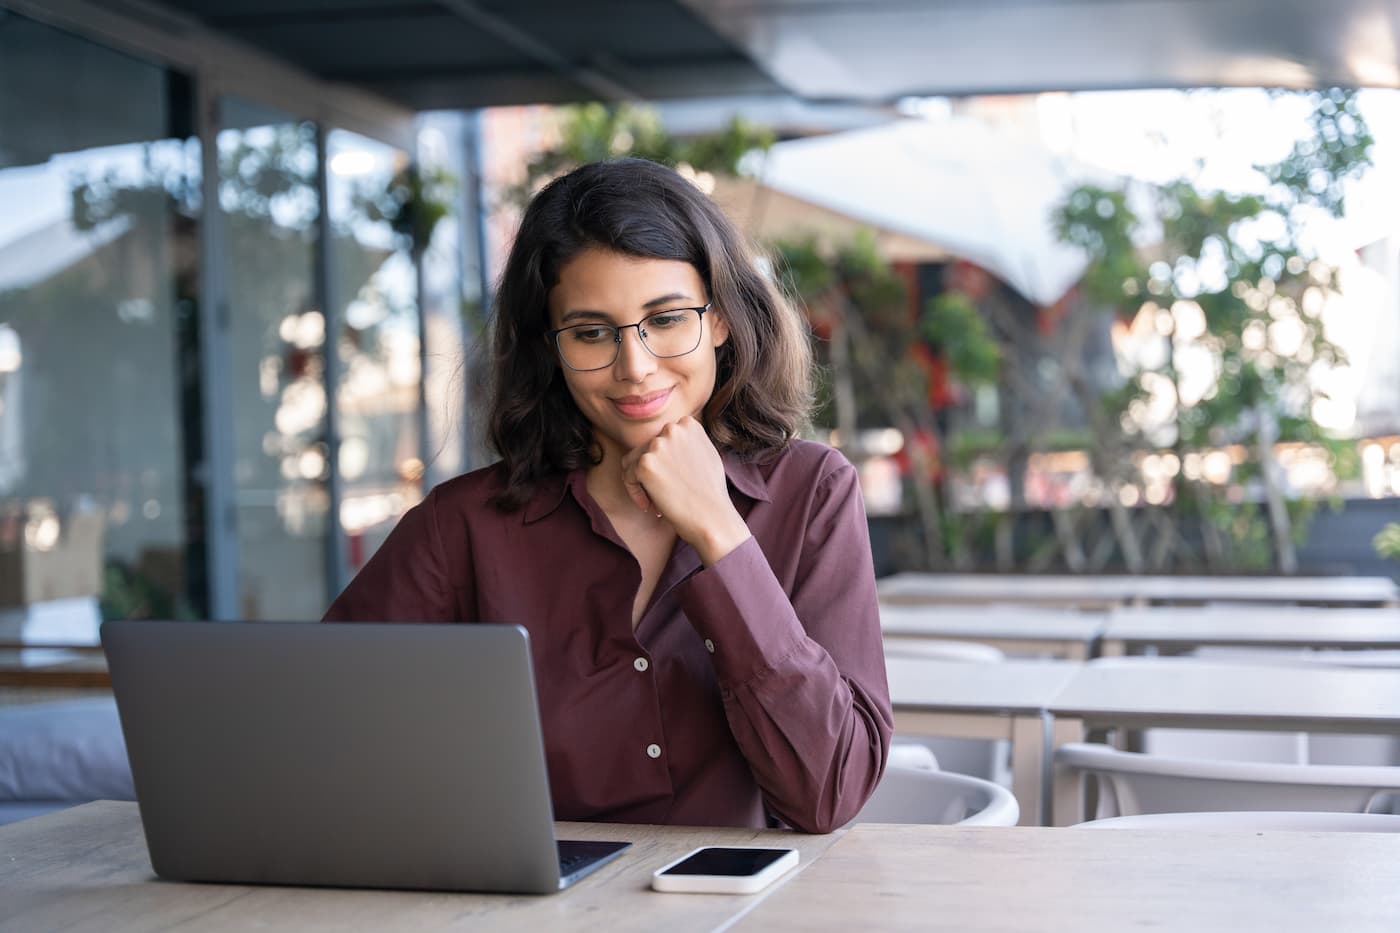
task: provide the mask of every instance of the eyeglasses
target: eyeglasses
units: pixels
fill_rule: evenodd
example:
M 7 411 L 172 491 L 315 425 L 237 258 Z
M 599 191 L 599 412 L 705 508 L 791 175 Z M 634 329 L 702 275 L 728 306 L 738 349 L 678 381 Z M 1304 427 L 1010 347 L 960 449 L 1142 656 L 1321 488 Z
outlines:
M 669 309 L 653 313 L 634 324 L 618 326 L 598 322 L 575 325 L 546 332 L 563 362 L 570 370 L 582 372 L 598 370 L 613 365 L 620 351 L 623 330 L 635 328 L 642 344 L 655 358 L 671 358 L 692 353 L 699 345 L 703 333 L 702 316 L 712 307 L 710 302 L 702 307 Z

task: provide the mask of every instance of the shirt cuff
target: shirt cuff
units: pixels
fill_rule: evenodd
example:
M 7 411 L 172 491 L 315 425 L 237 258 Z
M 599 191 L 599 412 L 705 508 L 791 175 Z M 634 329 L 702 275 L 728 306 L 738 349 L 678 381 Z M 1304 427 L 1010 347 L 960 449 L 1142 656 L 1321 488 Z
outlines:
M 751 537 L 721 559 L 690 578 L 679 588 L 678 597 L 681 607 L 711 654 L 721 686 L 726 688 L 744 684 L 776 668 L 805 642 L 806 634 L 759 544 Z

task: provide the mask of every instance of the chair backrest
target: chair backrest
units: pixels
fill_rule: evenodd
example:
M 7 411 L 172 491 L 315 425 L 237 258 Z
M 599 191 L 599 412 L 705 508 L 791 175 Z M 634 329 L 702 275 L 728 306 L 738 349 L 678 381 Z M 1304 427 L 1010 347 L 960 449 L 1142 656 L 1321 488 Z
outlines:
M 1400 833 L 1400 815 L 1373 813 L 1346 813 L 1291 811 L 1223 811 L 1215 812 L 1163 813 L 1113 817 L 1075 824 L 1074 828 L 1105 829 L 1130 829 L 1200 831 L 1225 830 L 1327 832 L 1367 832 Z
M 890 746 L 887 767 L 897 767 L 914 770 L 937 771 L 941 769 L 935 753 L 926 745 L 915 741 L 903 741 L 897 736 Z
M 1010 826 L 1017 824 L 1020 814 L 1016 799 L 1007 789 L 996 783 L 967 775 L 890 765 L 872 797 L 852 822 L 943 824 Z
M 1098 817 L 1205 811 L 1300 811 L 1367 812 L 1391 793 L 1400 790 L 1400 767 L 1378 766 L 1312 765 L 1174 758 L 1120 751 L 1105 745 L 1074 743 L 1056 749 L 1055 764 L 1097 779 L 1099 792 Z
M 999 663 L 1005 659 L 1004 653 L 995 646 L 977 642 L 957 640 L 885 635 L 884 640 L 885 657 L 912 657 L 984 663 Z

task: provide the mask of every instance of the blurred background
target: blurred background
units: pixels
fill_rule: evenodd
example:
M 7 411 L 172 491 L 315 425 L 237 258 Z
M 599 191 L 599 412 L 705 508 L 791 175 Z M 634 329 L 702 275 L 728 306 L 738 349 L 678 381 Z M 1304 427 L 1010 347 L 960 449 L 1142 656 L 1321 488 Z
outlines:
M 824 385 L 812 436 L 839 446 L 862 471 L 877 571 L 1398 574 L 1400 563 L 1400 196 L 1400 11 L 1384 2 L 1039 2 L 555 0 L 341 0 L 110 2 L 0 0 L 0 624 L 59 637 L 108 617 L 314 619 L 431 484 L 492 461 L 481 440 L 474 354 L 489 314 L 491 292 L 525 198 L 550 178 L 583 161 L 631 152 L 672 164 L 721 205 L 762 248 L 765 268 L 803 307 L 818 342 Z

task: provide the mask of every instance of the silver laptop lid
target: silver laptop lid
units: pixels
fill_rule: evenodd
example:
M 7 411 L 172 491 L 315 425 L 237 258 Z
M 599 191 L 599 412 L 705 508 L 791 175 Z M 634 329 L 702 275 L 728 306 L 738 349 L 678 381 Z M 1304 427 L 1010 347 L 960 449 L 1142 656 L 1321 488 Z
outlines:
M 161 877 L 185 880 L 544 893 L 561 887 L 551 804 L 526 632 L 518 626 L 357 624 L 159 622 L 108 622 L 101 628 L 153 867 Z

